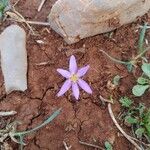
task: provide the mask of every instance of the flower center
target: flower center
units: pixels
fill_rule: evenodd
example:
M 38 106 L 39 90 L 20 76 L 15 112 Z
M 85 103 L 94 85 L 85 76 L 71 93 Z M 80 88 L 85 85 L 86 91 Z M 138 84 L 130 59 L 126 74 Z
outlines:
M 79 77 L 75 74 L 73 74 L 70 78 L 71 81 L 73 82 L 77 82 L 78 78 Z

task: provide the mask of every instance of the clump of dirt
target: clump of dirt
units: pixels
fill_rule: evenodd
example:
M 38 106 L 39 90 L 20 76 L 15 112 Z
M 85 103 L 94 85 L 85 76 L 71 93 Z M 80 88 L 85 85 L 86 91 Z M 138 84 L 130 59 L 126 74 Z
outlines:
M 14 92 L 6 96 L 3 84 L 0 87 L 1 98 L 0 105 L 1 110 L 16 110 L 18 114 L 13 117 L 4 119 L 4 122 L 18 120 L 23 124 L 19 126 L 18 130 L 25 130 L 33 128 L 44 121 L 52 112 L 58 108 L 62 107 L 62 113 L 51 123 L 37 132 L 27 136 L 25 140 L 27 144 L 24 150 L 63 150 L 64 148 L 63 141 L 72 146 L 72 150 L 89 150 L 95 149 L 79 144 L 79 141 L 83 141 L 103 147 L 106 140 L 111 142 L 115 150 L 130 150 L 134 148 L 130 145 L 128 141 L 119 134 L 110 117 L 106 106 L 101 103 L 99 96 L 101 95 L 108 99 L 110 95 L 115 99 L 113 107 L 113 111 L 117 114 L 120 110 L 120 106 L 117 99 L 121 96 L 131 96 L 131 89 L 135 83 L 135 74 L 128 72 L 125 66 L 118 64 L 116 64 L 107 58 L 100 50 L 104 50 L 112 56 L 121 60 L 128 60 L 137 53 L 137 49 L 139 34 L 139 30 L 138 26 L 145 21 L 150 21 L 150 15 L 149 13 L 136 22 L 120 28 L 114 31 L 110 38 L 109 34 L 98 35 L 90 38 L 85 39 L 76 44 L 70 46 L 66 44 L 60 36 L 48 27 L 33 27 L 38 35 L 34 36 L 29 34 L 29 29 L 22 24 L 19 24 L 25 28 L 28 35 L 27 37 L 28 67 L 28 89 L 25 93 L 18 92 Z M 90 64 L 90 69 L 85 79 L 91 86 L 93 90 L 93 95 L 89 95 L 81 91 L 80 100 L 75 103 L 70 92 L 59 98 L 55 96 L 64 80 L 56 71 L 57 68 L 63 67 L 67 69 L 69 57 L 66 53 L 74 49 L 84 48 L 84 51 L 71 51 L 77 58 L 79 66 Z M 41 0 L 36 0 L 32 1 L 28 0 L 24 1 L 20 0 L 15 9 L 20 12 L 27 19 L 45 21 L 51 7 L 54 1 L 47 1 L 40 13 L 36 12 Z M 119 86 L 112 90 L 108 85 L 108 82 L 112 80 L 115 75 L 120 75 L 122 78 Z M 147 95 L 141 100 L 149 106 L 149 102 L 146 102 L 149 95 Z M 13 148 L 18 150 L 18 145 L 12 143 Z M 39 44 L 36 40 L 42 40 L 45 44 Z M 3 83 L 2 72 L 0 78 L 1 83 Z M 47 62 L 46 65 L 38 65 L 43 62 Z M 149 38 L 150 32 L 147 32 L 147 39 Z

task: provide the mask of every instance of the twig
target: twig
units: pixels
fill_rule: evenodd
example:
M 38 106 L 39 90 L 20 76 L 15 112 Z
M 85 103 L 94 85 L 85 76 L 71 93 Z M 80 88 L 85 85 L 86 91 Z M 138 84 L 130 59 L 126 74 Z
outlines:
M 43 6 L 46 1 L 47 0 L 42 0 L 38 8 L 38 12 L 40 12 Z
M 27 23 L 35 25 L 39 25 L 46 26 L 50 26 L 50 23 L 46 22 L 33 21 L 26 21 Z
M 63 143 L 63 144 L 65 148 L 65 150 L 70 150 L 72 146 L 69 146 L 69 148 L 64 140 Z
M 150 50 L 150 46 L 149 44 L 147 48 L 144 49 L 146 50 L 144 50 L 134 58 L 132 60 L 128 61 L 122 61 L 115 58 L 114 58 L 108 54 L 104 51 L 103 50 L 99 50 L 99 52 L 102 52 L 104 54 L 113 61 L 117 63 L 123 64 L 126 65 L 132 65 L 130 64 L 134 65 L 135 61 L 136 61 L 141 57 L 148 51 Z
M 139 28 L 144 28 L 144 26 L 139 25 Z M 149 29 L 150 29 L 150 26 L 148 24 L 146 28 Z
M 132 63 L 129 61 L 122 61 L 115 58 L 114 58 L 108 54 L 104 51 L 103 50 L 99 50 L 99 52 L 102 52 L 104 54 L 113 61 L 117 63 L 123 64 L 127 65 Z
M 20 0 L 17 0 L 13 6 L 14 7 L 18 4 Z
M 132 140 L 136 141 L 145 146 L 150 147 L 150 144 L 147 144 L 133 137 L 129 136 Z
M 48 62 L 50 61 L 46 62 L 43 62 L 34 64 L 37 66 L 44 66 L 54 64 L 54 62 Z
M 20 22 L 24 22 L 28 27 L 33 34 L 35 34 L 32 28 L 29 24 L 21 14 L 15 10 L 15 7 L 14 9 L 13 7 L 12 12 L 8 11 L 7 10 L 6 15 L 10 16 L 10 18 L 15 20 L 16 21 Z
M 138 55 L 133 59 L 136 60 L 143 56 L 146 52 L 150 50 L 150 45 Z
M 22 22 L 27 23 L 33 25 L 40 25 L 45 26 L 49 26 L 51 25 L 47 22 L 43 22 L 35 21 L 29 21 L 21 19 L 20 20 L 16 19 L 7 19 L 9 20 L 18 22 Z
M 78 142 L 83 145 L 84 145 L 95 148 L 102 150 L 106 150 L 105 149 L 99 146 L 88 143 L 81 141 Z
M 132 143 L 138 150 L 142 150 L 142 148 L 140 148 L 140 146 L 133 140 L 132 139 L 129 135 L 127 135 L 123 129 L 121 127 L 116 120 L 114 115 L 112 111 L 111 105 L 109 102 L 108 106 L 108 110 L 111 117 L 111 118 L 118 129 L 130 143 Z
M 16 15 L 18 15 L 18 17 L 20 17 L 23 21 L 24 19 L 24 21 L 28 27 L 32 32 L 34 35 L 34 32 L 32 28 L 26 21 L 24 17 L 18 12 L 14 9 L 15 10 L 13 10 Z
M 11 116 L 16 114 L 18 112 L 14 111 L 10 111 L 8 112 L 0 112 L 0 116 Z
M 99 97 L 102 102 L 112 103 L 113 105 L 113 101 L 103 98 L 101 95 Z

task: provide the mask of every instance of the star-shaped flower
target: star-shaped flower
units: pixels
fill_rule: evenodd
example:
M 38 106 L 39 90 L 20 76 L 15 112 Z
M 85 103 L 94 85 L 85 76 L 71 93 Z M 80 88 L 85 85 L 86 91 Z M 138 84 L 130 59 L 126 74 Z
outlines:
M 86 74 L 89 68 L 89 65 L 86 66 L 79 69 L 78 69 L 75 57 L 73 55 L 70 57 L 69 66 L 69 71 L 62 69 L 57 69 L 57 70 L 62 76 L 66 78 L 66 80 L 60 90 L 57 95 L 58 97 L 64 95 L 64 93 L 65 93 L 71 88 L 72 88 L 73 94 L 77 101 L 79 98 L 79 93 L 80 95 L 79 88 L 79 87 L 83 89 L 85 91 L 90 94 L 92 94 L 92 91 L 89 85 L 82 79 L 80 78 L 82 77 Z

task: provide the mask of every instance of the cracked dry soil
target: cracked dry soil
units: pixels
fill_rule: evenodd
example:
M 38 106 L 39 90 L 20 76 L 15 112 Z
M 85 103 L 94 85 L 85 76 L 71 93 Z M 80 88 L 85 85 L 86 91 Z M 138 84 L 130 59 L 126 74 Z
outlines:
M 18 128 L 18 130 L 26 130 L 35 127 L 48 117 L 54 110 L 61 107 L 63 110 L 61 114 L 51 123 L 37 132 L 30 135 L 25 138 L 27 144 L 24 149 L 27 150 L 64 150 L 63 141 L 72 146 L 71 150 L 94 150 L 94 148 L 84 146 L 79 144 L 79 140 L 98 145 L 103 147 L 106 140 L 110 141 L 113 144 L 114 150 L 130 150 L 134 149 L 130 143 L 123 137 L 119 134 L 110 117 L 106 106 L 101 103 L 99 96 L 102 95 L 107 98 L 112 95 L 115 100 L 114 102 L 113 109 L 116 115 L 120 112 L 120 106 L 117 100 L 122 96 L 130 96 L 132 87 L 135 83 L 135 77 L 139 75 L 139 70 L 129 74 L 124 66 L 119 64 L 115 64 L 100 52 L 98 51 L 101 49 L 113 56 L 119 59 L 126 60 L 136 54 L 136 50 L 139 34 L 137 30 L 138 25 L 146 21 L 150 23 L 150 13 L 148 13 L 142 18 L 141 18 L 136 22 L 118 29 L 114 31 L 112 38 L 108 38 L 108 34 L 100 35 L 85 39 L 76 44 L 69 46 L 65 43 L 61 37 L 49 28 L 33 26 L 34 30 L 39 35 L 35 36 L 29 34 L 29 29 L 22 24 L 19 24 L 27 31 L 28 73 L 28 90 L 24 92 L 13 92 L 6 97 L 3 82 L 3 77 L 1 72 L 0 77 L 1 84 L 0 91 L 0 99 L 1 97 L 0 106 L 1 110 L 14 110 L 18 112 L 14 117 L 0 118 L 1 120 L 0 126 L 3 127 L 6 123 L 18 120 L 23 123 Z M 55 96 L 64 80 L 56 71 L 57 68 L 62 67 L 67 69 L 69 57 L 68 54 L 74 54 L 78 61 L 79 67 L 88 64 L 90 65 L 90 69 L 85 78 L 88 83 L 90 84 L 93 89 L 93 95 L 89 95 L 81 91 L 80 102 L 75 102 L 69 91 L 65 96 L 58 98 Z M 40 3 L 40 0 L 32 0 L 34 1 L 26 0 L 20 0 L 15 9 L 22 14 L 26 19 L 40 21 L 45 21 L 47 16 L 50 11 L 51 7 L 55 0 L 47 1 L 44 6 L 41 12 L 37 13 L 37 9 Z M 120 86 L 113 89 L 108 86 L 108 82 L 116 75 L 122 76 Z M 18 150 L 18 145 L 10 141 L 10 143 L 14 150 Z M 140 99 L 149 106 L 150 104 L 146 101 L 149 95 L 145 95 L 145 99 Z M 2 25 L 1 30 L 10 23 L 16 23 L 14 22 L 6 22 Z M 40 66 L 36 65 L 42 62 L 48 62 L 48 64 Z M 45 44 L 40 44 L 36 42 L 38 40 L 43 40 Z M 84 51 L 75 51 L 72 49 L 79 49 L 84 47 Z M 147 34 L 147 40 L 150 36 L 150 31 Z M 149 57 L 150 53 L 146 55 Z

